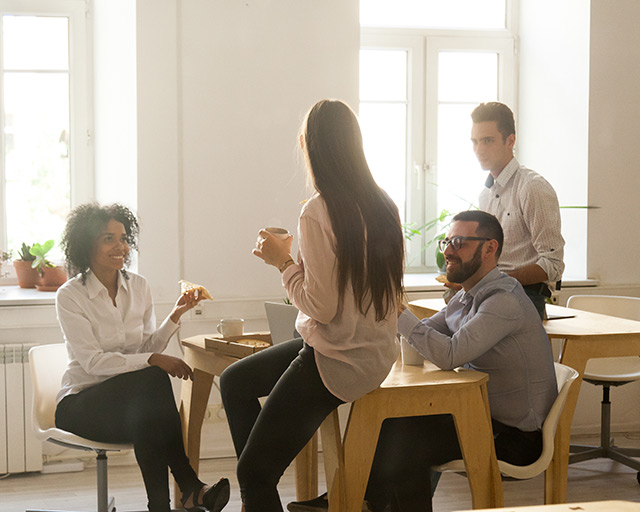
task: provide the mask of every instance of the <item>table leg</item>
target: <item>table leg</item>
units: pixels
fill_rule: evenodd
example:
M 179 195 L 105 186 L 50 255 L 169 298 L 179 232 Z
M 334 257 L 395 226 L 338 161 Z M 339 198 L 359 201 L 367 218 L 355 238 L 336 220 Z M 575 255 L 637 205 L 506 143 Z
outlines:
M 295 460 L 296 490 L 296 496 L 298 501 L 304 501 L 312 499 L 318 496 L 318 438 L 316 433 L 298 455 Z
M 558 504 L 566 502 L 568 471 L 570 438 L 572 419 L 578 399 L 583 375 L 589 356 L 574 340 L 566 339 L 560 362 L 575 369 L 580 375 L 569 391 L 562 414 L 558 423 L 554 440 L 554 453 L 550 464 L 545 473 L 545 504 Z
M 460 400 L 451 400 L 451 406 L 461 451 L 463 456 L 472 497 L 473 509 L 503 507 L 503 495 L 501 477 L 495 454 L 486 386 L 482 385 L 480 388 L 470 389 L 460 395 Z
M 181 419 L 183 439 L 185 450 L 191 465 L 195 472 L 198 474 L 200 453 L 200 442 L 202 426 L 206 412 L 209 397 L 214 377 L 213 375 L 202 371 L 196 368 L 194 371 L 193 381 L 188 380 L 182 381 L 181 394 L 181 400 L 179 410 Z M 180 502 L 181 493 L 177 484 L 174 484 L 174 501 L 177 506 Z

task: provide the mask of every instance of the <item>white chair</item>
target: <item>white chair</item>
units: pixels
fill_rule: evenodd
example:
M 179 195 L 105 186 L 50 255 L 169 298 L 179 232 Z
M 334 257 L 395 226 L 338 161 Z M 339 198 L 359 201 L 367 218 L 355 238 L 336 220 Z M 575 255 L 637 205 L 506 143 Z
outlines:
M 601 404 L 601 437 L 600 446 L 571 445 L 569 462 L 574 463 L 589 460 L 595 458 L 609 458 L 640 471 L 640 462 L 631 457 L 640 457 L 640 449 L 615 447 L 611 438 L 610 417 L 611 412 L 610 391 L 610 386 L 620 386 L 640 379 L 640 357 L 634 356 L 627 357 L 601 358 L 588 360 L 582 379 L 591 384 L 603 387 L 603 396 Z M 571 308 L 618 317 L 635 320 L 640 320 L 640 298 L 598 295 L 575 295 L 568 299 L 567 306 Z M 640 483 L 640 473 L 636 476 Z
M 133 445 L 102 443 L 86 439 L 55 427 L 56 395 L 60 389 L 61 379 L 67 365 L 67 351 L 64 343 L 35 346 L 29 350 L 29 360 L 33 385 L 33 422 L 38 438 L 68 448 L 90 451 L 94 451 L 97 455 L 97 512 L 115 512 L 115 500 L 108 497 L 107 451 L 133 450 Z M 56 512 L 29 509 L 25 512 Z
M 525 479 L 532 478 L 547 470 L 553 456 L 555 432 L 560 418 L 571 386 L 579 375 L 576 370 L 560 363 L 554 363 L 558 390 L 558 395 L 551 408 L 542 426 L 543 449 L 539 458 L 534 462 L 526 466 L 517 466 L 498 459 L 498 463 L 501 474 L 518 479 Z M 446 471 L 465 472 L 464 460 L 454 460 L 433 469 L 441 472 Z

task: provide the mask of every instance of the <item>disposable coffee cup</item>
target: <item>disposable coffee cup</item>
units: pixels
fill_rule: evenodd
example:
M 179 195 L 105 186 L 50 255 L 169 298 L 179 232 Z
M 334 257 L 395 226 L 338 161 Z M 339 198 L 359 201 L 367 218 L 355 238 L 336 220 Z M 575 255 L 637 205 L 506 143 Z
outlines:
M 420 366 L 424 365 L 424 358 L 415 348 L 414 349 L 402 335 L 401 337 L 401 347 L 402 363 L 403 365 Z
M 287 239 L 290 235 L 289 231 L 283 228 L 277 227 L 268 227 L 264 229 L 274 236 L 278 238 L 283 240 Z
M 243 336 L 244 319 L 240 318 L 224 318 L 219 321 L 217 328 L 218 332 L 224 337 Z

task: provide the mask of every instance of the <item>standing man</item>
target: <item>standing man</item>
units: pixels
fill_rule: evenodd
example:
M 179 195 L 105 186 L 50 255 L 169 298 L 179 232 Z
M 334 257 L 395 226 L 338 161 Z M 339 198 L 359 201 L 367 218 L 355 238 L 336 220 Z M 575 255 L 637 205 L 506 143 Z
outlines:
M 479 104 L 471 114 L 473 123 L 471 135 L 474 151 L 482 168 L 490 172 L 479 198 L 480 209 L 496 216 L 504 231 L 504 248 L 499 263 L 499 268 L 519 281 L 543 318 L 546 299 L 552 295 L 548 284 L 560 281 L 564 269 L 563 256 L 565 243 L 561 233 L 561 222 L 558 199 L 553 188 L 541 175 L 521 165 L 513 155 L 513 149 L 516 139 L 513 112 L 499 101 Z

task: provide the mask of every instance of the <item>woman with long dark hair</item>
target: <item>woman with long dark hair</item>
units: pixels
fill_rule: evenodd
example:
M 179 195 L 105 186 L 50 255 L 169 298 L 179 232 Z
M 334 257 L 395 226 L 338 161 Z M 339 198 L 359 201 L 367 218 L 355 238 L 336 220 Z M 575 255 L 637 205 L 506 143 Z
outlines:
M 375 183 L 365 159 L 358 121 L 352 110 L 341 101 L 323 100 L 310 109 L 302 126 L 300 141 L 315 192 L 302 208 L 298 225 L 299 253 L 296 261 L 290 256 L 292 237 L 282 240 L 264 230 L 260 231 L 254 254 L 281 271 L 283 284 L 291 301 L 300 310 L 295 326 L 302 337 L 272 347 L 234 363 L 221 375 L 221 392 L 238 460 L 237 473 L 246 512 L 282 511 L 277 485 L 282 474 L 300 450 L 311 438 L 327 415 L 342 403 L 353 401 L 378 387 L 387 375 L 398 354 L 396 338 L 398 301 L 401 297 L 404 253 L 403 236 L 397 208 L 385 192 Z M 261 408 L 258 397 L 269 396 Z
M 192 378 L 192 370 L 182 359 L 162 353 L 179 326 L 180 317 L 200 301 L 192 290 L 179 297 L 171 312 L 161 325 L 157 328 L 150 289 L 144 277 L 126 270 L 130 257 L 130 249 L 137 246 L 138 223 L 132 212 L 122 205 L 101 206 L 93 203 L 78 206 L 69 214 L 62 242 L 70 275 L 78 274 L 59 289 L 56 296 L 56 311 L 65 339 L 69 359 L 58 397 L 55 420 L 58 427 L 89 439 L 110 443 L 132 443 L 148 495 L 148 509 L 152 512 L 170 512 L 168 472 L 170 468 L 182 492 L 182 504 L 189 510 L 219 512 L 229 500 L 229 482 L 224 478 L 211 487 L 200 481 L 190 465 L 184 450 L 181 425 L 169 377 Z

